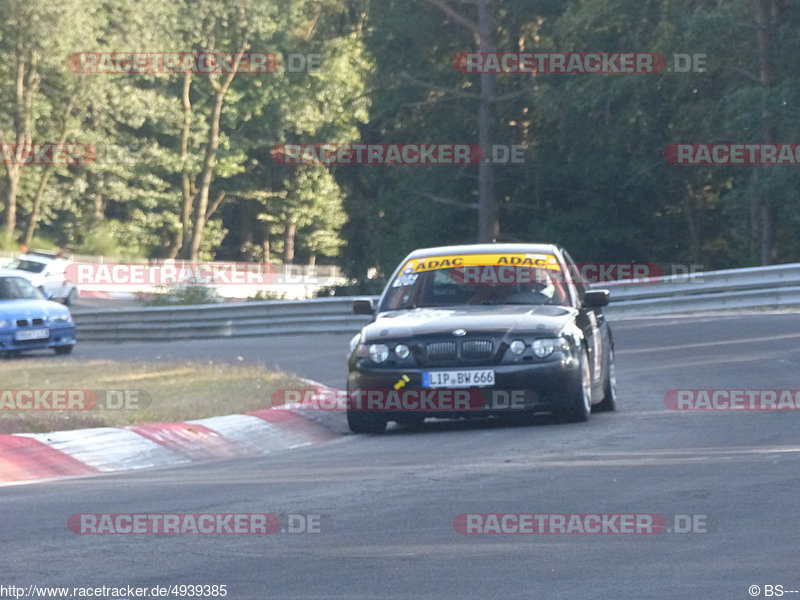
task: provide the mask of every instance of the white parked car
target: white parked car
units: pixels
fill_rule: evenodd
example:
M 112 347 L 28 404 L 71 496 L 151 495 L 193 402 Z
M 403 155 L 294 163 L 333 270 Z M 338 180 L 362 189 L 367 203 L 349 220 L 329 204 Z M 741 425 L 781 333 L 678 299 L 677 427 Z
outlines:
M 69 307 L 78 299 L 79 291 L 75 285 L 66 280 L 65 272 L 71 261 L 64 259 L 54 252 L 36 251 L 31 251 L 18 257 L 0 269 L 6 273 L 23 277 L 29 280 L 33 286 L 37 288 L 49 299 L 61 302 Z

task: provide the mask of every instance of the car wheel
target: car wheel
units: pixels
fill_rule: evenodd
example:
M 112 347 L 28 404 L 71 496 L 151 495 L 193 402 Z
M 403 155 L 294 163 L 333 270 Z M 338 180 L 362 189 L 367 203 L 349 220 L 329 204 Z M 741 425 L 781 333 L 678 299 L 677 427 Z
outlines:
M 593 407 L 593 412 L 608 412 L 616 410 L 617 393 L 616 392 L 616 376 L 614 358 L 614 352 L 611 348 L 609 355 L 608 367 L 604 384 L 604 397 L 602 401 Z
M 65 346 L 59 346 L 54 348 L 56 355 L 68 355 L 72 353 L 74 346 L 72 345 L 69 345 Z
M 78 298 L 78 294 L 77 290 L 74 286 L 65 298 L 63 303 L 68 307 L 73 305 Z
M 558 412 L 558 417 L 561 422 L 583 422 L 587 421 L 591 412 L 591 374 L 587 354 L 585 348 L 581 346 L 579 359 L 580 363 L 580 379 L 572 385 L 572 389 L 568 391 L 565 408 Z

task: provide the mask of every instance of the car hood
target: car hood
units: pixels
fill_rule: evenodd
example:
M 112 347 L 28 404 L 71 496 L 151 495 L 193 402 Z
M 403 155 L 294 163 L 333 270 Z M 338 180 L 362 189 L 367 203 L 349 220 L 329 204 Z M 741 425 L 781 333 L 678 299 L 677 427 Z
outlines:
M 470 335 L 479 333 L 496 335 L 502 337 L 513 334 L 524 335 L 533 335 L 545 337 L 559 335 L 577 314 L 577 310 L 570 307 L 543 305 L 538 306 L 524 305 L 498 305 L 490 307 L 482 306 L 474 306 L 439 308 L 421 308 L 380 313 L 374 321 L 363 328 L 363 341 L 373 341 L 390 338 L 406 338 L 429 335 L 444 334 L 451 335 L 454 330 L 463 329 Z
M 69 310 L 64 306 L 55 302 L 44 300 L 36 300 L 24 299 L 22 300 L 0 300 L 0 319 L 35 318 L 63 316 L 69 314 Z

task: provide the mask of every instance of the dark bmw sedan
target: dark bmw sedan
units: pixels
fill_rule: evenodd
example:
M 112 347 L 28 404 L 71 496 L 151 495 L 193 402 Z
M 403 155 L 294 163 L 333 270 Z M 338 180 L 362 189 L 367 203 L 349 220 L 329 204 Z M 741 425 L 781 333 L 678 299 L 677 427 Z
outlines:
M 375 317 L 351 341 L 348 382 L 348 424 L 355 433 L 381 433 L 389 420 L 404 425 L 417 425 L 427 417 L 451 418 L 502 415 L 518 418 L 541 412 L 553 413 L 563 422 L 587 421 L 591 412 L 614 410 L 616 400 L 613 338 L 602 309 L 609 301 L 609 291 L 587 289 L 571 274 L 579 272 L 567 252 L 553 244 L 485 244 L 421 249 L 410 254 L 397 268 L 375 306 L 371 300 L 356 300 L 353 311 Z

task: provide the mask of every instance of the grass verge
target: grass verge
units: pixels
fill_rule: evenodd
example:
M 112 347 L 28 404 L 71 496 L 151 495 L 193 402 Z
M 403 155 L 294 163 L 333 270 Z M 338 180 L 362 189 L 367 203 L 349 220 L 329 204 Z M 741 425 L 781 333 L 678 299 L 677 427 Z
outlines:
M 172 422 L 253 411 L 269 408 L 272 394 L 275 390 L 308 387 L 295 376 L 261 367 L 185 362 L 168 363 L 99 361 L 90 362 L 34 360 L 3 361 L 0 388 L 0 433 L 36 433 L 93 427 L 130 425 L 145 423 Z M 113 410 L 93 408 L 86 410 L 11 410 L 3 400 L 3 390 L 93 390 L 98 392 L 98 399 L 102 404 L 108 390 L 134 392 L 140 400 L 127 402 L 128 406 Z M 117 392 L 113 398 L 122 398 Z

